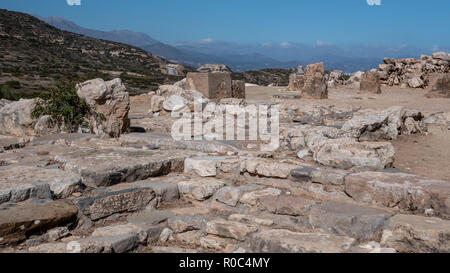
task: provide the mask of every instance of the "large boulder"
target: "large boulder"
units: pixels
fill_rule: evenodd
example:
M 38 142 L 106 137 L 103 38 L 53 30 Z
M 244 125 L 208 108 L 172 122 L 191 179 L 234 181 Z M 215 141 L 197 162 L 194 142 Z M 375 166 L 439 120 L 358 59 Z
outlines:
M 368 71 L 363 74 L 360 85 L 360 91 L 361 93 L 365 93 L 380 94 L 381 92 L 381 83 L 379 74 L 375 71 Z
M 323 99 L 328 99 L 328 87 L 325 81 L 325 67 L 324 63 L 317 63 L 315 64 L 311 64 L 306 67 L 305 76 L 305 82 L 302 91 L 302 98 Z
M 4 106 L 0 108 L 0 134 L 17 136 L 18 137 L 28 136 L 34 134 L 34 121 L 32 117 L 32 113 L 34 110 L 36 105 L 34 100 L 28 99 L 21 99 L 21 100 L 5 104 Z
M 442 74 L 436 73 L 431 75 L 430 76 L 430 91 L 427 95 L 427 97 L 431 98 L 432 97 L 439 97 L 450 98 L 450 73 Z
M 120 79 L 117 78 L 106 82 L 101 79 L 96 79 L 84 82 L 76 86 L 78 96 L 85 99 L 96 114 L 89 117 L 89 123 L 92 131 L 98 135 L 106 135 L 112 137 L 118 137 L 123 133 L 129 132 L 130 126 L 130 121 L 128 117 L 130 106 L 129 94 L 125 92 L 125 88 Z

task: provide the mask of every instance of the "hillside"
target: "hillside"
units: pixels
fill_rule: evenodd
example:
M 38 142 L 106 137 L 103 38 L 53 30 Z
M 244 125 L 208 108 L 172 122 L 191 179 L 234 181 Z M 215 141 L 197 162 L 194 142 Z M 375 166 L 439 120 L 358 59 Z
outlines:
M 136 93 L 142 90 L 147 91 L 155 88 L 159 84 L 173 82 L 182 78 L 179 76 L 171 76 L 167 75 L 166 65 L 168 61 L 138 48 L 116 42 L 96 39 L 73 33 L 60 30 L 32 16 L 23 13 L 0 10 L 0 34 L 1 38 L 0 51 L 0 91 L 10 93 L 29 94 L 44 91 L 57 80 L 72 80 L 78 82 L 91 78 L 100 77 L 106 80 L 120 76 L 131 93 Z

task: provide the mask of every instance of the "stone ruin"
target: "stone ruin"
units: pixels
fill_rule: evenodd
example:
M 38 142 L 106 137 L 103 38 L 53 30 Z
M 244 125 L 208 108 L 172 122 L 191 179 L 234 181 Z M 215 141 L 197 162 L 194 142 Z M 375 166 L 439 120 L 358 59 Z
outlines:
M 442 52 L 432 54 L 431 56 L 422 55 L 420 59 L 409 58 L 405 59 L 400 59 L 384 58 L 384 64 L 379 64 L 379 73 L 382 83 L 389 85 L 389 86 L 398 85 L 405 88 L 407 87 L 416 88 L 424 88 L 428 86 L 430 82 L 429 76 L 434 73 L 450 73 L 450 54 Z
M 191 90 L 196 90 L 203 94 L 207 98 L 212 99 L 237 98 L 245 98 L 245 82 L 239 80 L 235 81 L 231 79 L 231 74 L 227 72 L 201 73 L 195 73 L 191 72 L 187 74 L 185 88 Z
M 261 141 L 219 141 L 174 140 L 170 134 L 171 125 L 179 118 L 173 113 L 193 110 L 194 101 L 200 98 L 203 108 L 221 109 L 230 103 L 244 107 L 260 106 L 241 99 L 229 98 L 218 100 L 208 99 L 200 90 L 191 90 L 189 80 L 185 79 L 173 85 L 162 85 L 157 91 L 134 97 L 129 108 L 123 86 L 119 80 L 108 82 L 93 80 L 78 85 L 78 93 L 107 118 L 99 129 L 107 134 L 85 133 L 62 134 L 53 131 L 45 137 L 32 134 L 36 129 L 36 121 L 29 116 L 33 104 L 26 100 L 15 102 L 0 100 L 0 252 L 62 253 L 189 252 L 251 253 L 256 252 L 340 252 L 352 253 L 450 252 L 450 182 L 406 173 L 393 168 L 396 152 L 391 141 L 402 135 L 427 133 L 427 124 L 450 126 L 450 113 L 427 114 L 397 106 L 382 110 L 364 109 L 313 103 L 303 105 L 284 103 L 264 102 L 265 107 L 279 109 L 279 147 L 273 151 L 261 151 Z M 321 64 L 307 69 L 307 87 L 325 91 Z M 127 133 L 127 125 L 142 131 Z M 203 117 L 202 124 L 206 124 L 216 117 Z M 448 79 L 439 78 L 439 84 L 448 86 Z M 16 133 L 34 137 L 15 138 Z M 139 111 L 140 100 L 145 107 Z M 248 123 L 237 126 L 249 127 Z
M 301 91 L 302 98 L 319 99 L 324 99 L 328 98 L 328 86 L 326 82 L 325 69 L 324 63 L 318 63 L 316 64 L 311 64 L 306 67 L 304 74 L 301 73 L 303 70 L 302 68 L 300 73 L 299 72 L 290 75 L 290 80 L 289 85 L 286 91 Z
M 381 83 L 379 75 L 376 70 L 374 71 L 368 71 L 363 74 L 361 78 L 360 85 L 360 93 L 362 93 L 381 94 Z

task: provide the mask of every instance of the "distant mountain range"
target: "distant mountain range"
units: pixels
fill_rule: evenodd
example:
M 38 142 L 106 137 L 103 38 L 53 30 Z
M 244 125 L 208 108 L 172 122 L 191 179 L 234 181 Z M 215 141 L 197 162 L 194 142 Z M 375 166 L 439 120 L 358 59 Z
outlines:
M 257 45 L 248 45 L 223 41 L 217 41 L 210 39 L 205 39 L 200 41 L 180 42 L 169 44 L 158 41 L 146 34 L 127 30 L 100 31 L 82 27 L 71 21 L 57 17 L 50 17 L 46 18 L 38 17 L 51 25 L 60 29 L 100 39 L 124 43 L 136 46 L 163 58 L 193 67 L 198 67 L 207 63 L 218 63 L 227 65 L 237 72 L 270 68 L 282 68 L 286 69 L 317 62 L 325 62 L 327 70 L 342 70 L 348 73 L 375 68 L 381 63 L 384 57 L 400 58 L 407 57 L 418 57 L 422 54 L 432 54 L 432 49 L 424 49 L 407 46 L 370 46 L 360 45 L 341 47 L 328 43 L 319 41 L 314 45 L 286 42 L 276 44 L 265 43 Z

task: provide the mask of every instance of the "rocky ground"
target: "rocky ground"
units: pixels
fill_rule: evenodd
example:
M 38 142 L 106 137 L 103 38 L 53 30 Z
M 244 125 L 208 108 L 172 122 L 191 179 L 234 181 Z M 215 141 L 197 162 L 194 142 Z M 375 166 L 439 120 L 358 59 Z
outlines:
M 171 126 L 177 119 L 170 114 L 171 96 L 181 90 L 168 86 L 161 92 L 132 97 L 129 115 L 132 131 L 115 139 L 78 133 L 28 137 L 0 136 L 0 232 L 0 252 L 95 252 L 233 252 L 356 252 L 360 253 L 401 252 L 450 252 L 450 172 L 447 167 L 450 158 L 449 145 L 450 107 L 447 99 L 424 99 L 424 91 L 383 87 L 382 94 L 362 95 L 350 87 L 330 90 L 327 100 L 292 99 L 293 92 L 286 95 L 283 87 L 247 87 L 247 101 L 232 100 L 241 105 L 278 104 L 280 108 L 280 148 L 273 152 L 261 152 L 259 142 L 239 141 L 218 142 L 176 141 L 170 137 Z

